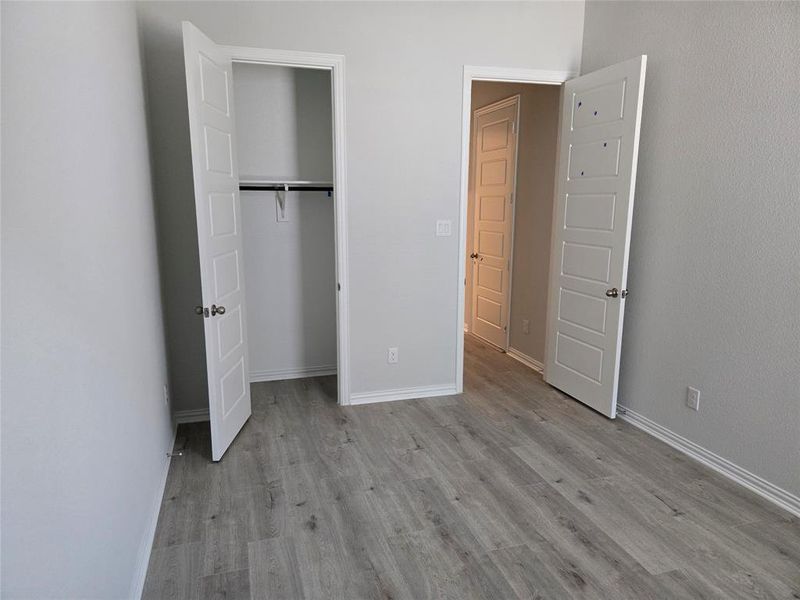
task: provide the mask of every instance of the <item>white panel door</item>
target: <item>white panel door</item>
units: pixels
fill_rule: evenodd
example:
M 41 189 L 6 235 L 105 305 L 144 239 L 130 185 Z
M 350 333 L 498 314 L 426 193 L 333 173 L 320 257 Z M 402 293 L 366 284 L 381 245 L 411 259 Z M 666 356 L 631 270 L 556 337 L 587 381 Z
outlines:
M 191 23 L 183 22 L 183 34 L 188 105 L 202 288 L 212 447 L 212 457 L 216 462 L 220 459 L 251 414 L 251 404 L 245 318 L 241 215 L 235 150 L 232 85 L 232 64 L 229 56 Z
M 472 315 L 471 332 L 504 350 L 508 349 L 508 329 L 510 306 L 510 289 L 512 258 L 513 214 L 517 151 L 517 127 L 519 107 L 519 95 L 476 110 L 473 122 L 475 146 L 474 178 L 473 247 L 470 257 L 472 261 Z
M 569 81 L 565 84 L 562 111 L 556 205 L 549 287 L 545 373 L 546 381 L 610 418 L 616 417 L 620 352 L 627 280 L 627 271 L 646 61 L 646 56 L 642 56 Z

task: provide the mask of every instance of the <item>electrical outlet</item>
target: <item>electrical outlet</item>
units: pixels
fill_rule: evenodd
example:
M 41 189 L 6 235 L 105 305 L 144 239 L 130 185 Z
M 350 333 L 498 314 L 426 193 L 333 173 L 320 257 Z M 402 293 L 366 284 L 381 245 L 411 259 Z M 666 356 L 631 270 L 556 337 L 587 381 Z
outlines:
M 163 387 L 163 393 L 164 401 L 167 406 L 169 406 L 170 402 L 169 390 L 168 385 L 165 384 Z
M 392 347 L 388 348 L 387 355 L 387 360 L 388 364 L 394 364 L 398 363 L 399 359 L 398 347 Z
M 436 236 L 451 236 L 452 232 L 452 222 L 449 220 L 436 220 Z
M 686 403 L 688 407 L 696 411 L 699 411 L 700 391 L 692 387 L 688 387 L 687 392 Z
M 530 320 L 526 319 L 522 321 L 522 331 L 525 335 L 530 333 Z

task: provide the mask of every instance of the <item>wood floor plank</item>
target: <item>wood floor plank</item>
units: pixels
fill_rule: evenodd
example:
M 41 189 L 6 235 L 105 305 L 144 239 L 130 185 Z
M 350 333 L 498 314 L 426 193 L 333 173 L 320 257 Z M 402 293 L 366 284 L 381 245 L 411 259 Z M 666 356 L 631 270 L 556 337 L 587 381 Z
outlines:
M 345 408 L 337 405 L 335 376 L 252 384 L 253 415 L 219 463 L 210 461 L 210 431 L 207 423 L 180 425 L 177 444 L 184 456 L 173 458 L 162 504 L 143 597 L 147 599 L 219 598 L 398 599 L 545 598 L 638 600 L 676 598 L 800 598 L 800 521 L 627 423 L 608 420 L 543 383 L 540 375 L 492 348 L 467 337 L 465 344 L 465 389 L 462 395 Z
M 606 534 L 618 544 L 651 574 L 658 574 L 677 570 L 687 565 L 688 550 L 685 535 L 681 535 L 676 528 L 666 526 L 667 521 L 683 514 L 672 509 L 619 474 L 613 477 L 589 480 L 578 483 L 567 477 L 553 487 L 568 501 L 586 515 Z
M 490 553 L 492 559 L 501 571 L 519 598 L 526 599 L 555 598 L 570 598 L 575 596 L 569 591 L 568 584 L 552 569 L 527 545 L 520 545 L 495 550 Z M 572 572 L 572 580 L 577 586 L 580 581 L 582 586 L 586 585 L 582 577 Z M 599 586 L 596 591 L 601 592 Z
M 199 596 L 200 600 L 250 600 L 251 596 L 250 590 L 249 569 L 227 572 L 209 576 L 201 577 L 200 584 Z
M 295 547 L 294 537 L 288 536 L 251 542 L 248 546 L 249 554 L 249 586 L 253 600 L 302 600 L 305 595 Z
M 202 574 L 202 557 L 203 547 L 202 543 L 180 544 L 154 549 L 151 553 L 147 576 L 142 596 L 143 600 L 193 600 L 199 593 L 200 578 Z

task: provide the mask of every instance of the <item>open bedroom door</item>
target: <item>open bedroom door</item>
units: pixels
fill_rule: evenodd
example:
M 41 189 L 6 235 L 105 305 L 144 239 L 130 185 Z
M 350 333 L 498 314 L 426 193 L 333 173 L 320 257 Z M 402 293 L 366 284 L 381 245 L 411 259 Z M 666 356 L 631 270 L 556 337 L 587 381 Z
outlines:
M 646 55 L 567 81 L 564 86 L 561 122 L 558 172 L 548 298 L 545 378 L 547 382 L 610 418 L 616 417 L 619 367 L 624 310 L 627 294 L 627 273 L 646 62 Z
M 188 105 L 203 305 L 195 308 L 196 312 L 203 317 L 209 392 L 209 406 L 213 461 L 219 461 L 250 415 L 251 404 L 245 319 L 241 218 L 233 111 L 232 63 L 230 57 L 191 23 L 183 22 L 183 35 Z

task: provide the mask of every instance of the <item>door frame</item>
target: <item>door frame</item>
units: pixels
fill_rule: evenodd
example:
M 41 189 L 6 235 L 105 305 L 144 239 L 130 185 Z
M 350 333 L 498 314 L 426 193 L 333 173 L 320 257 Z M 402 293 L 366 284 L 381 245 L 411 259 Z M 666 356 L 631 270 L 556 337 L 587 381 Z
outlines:
M 509 256 L 507 301 L 505 307 L 508 323 L 506 329 L 505 346 L 500 349 L 507 352 L 510 344 L 510 325 L 511 297 L 513 282 L 513 261 L 514 233 L 517 193 L 517 176 L 520 132 L 521 128 L 520 118 L 521 104 L 521 94 L 514 94 L 508 97 L 478 108 L 472 111 L 472 129 L 470 133 L 471 140 L 475 139 L 477 149 L 477 122 L 479 117 L 494 111 L 516 103 L 515 129 L 514 172 L 512 187 L 511 220 L 511 248 Z M 474 333 L 475 312 L 473 307 L 469 329 L 470 334 L 493 346 L 496 345 Z M 473 204 L 472 224 L 473 230 L 473 253 L 476 243 L 474 235 L 475 231 L 476 217 L 478 213 L 478 204 L 476 200 Z M 473 305 L 475 290 L 475 269 L 473 263 L 472 284 L 472 297 L 465 299 L 465 309 L 467 300 Z M 472 177 L 475 181 L 473 185 L 473 190 L 477 189 L 477 162 L 475 162 Z M 469 213 L 466 219 L 469 220 Z
M 337 367 L 338 405 L 347 405 L 351 403 L 350 382 L 349 266 L 346 169 L 345 88 L 345 59 L 344 55 L 220 45 L 222 49 L 227 52 L 233 63 L 241 63 L 323 70 L 331 72 L 331 88 L 333 139 L 333 165 L 335 240 L 335 264 L 337 287 L 336 303 L 337 325 Z
M 456 344 L 456 370 L 455 377 L 457 393 L 463 393 L 464 349 L 464 327 L 466 276 L 466 244 L 468 200 L 469 167 L 472 112 L 472 82 L 477 81 L 555 85 L 560 86 L 569 79 L 577 76 L 578 72 L 499 67 L 489 67 L 465 65 L 463 69 L 462 114 L 461 186 L 459 200 L 459 218 L 457 299 L 458 297 L 457 319 L 455 324 Z

